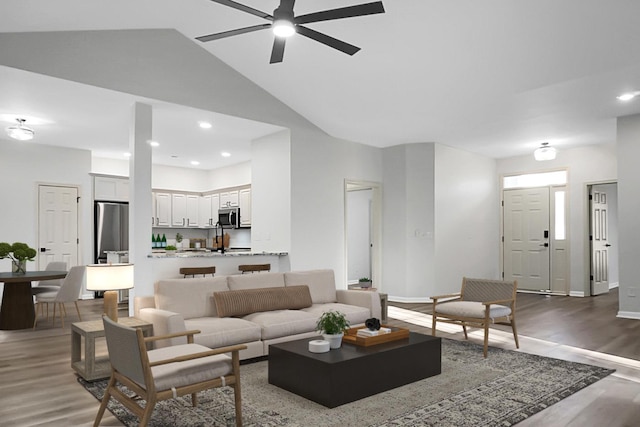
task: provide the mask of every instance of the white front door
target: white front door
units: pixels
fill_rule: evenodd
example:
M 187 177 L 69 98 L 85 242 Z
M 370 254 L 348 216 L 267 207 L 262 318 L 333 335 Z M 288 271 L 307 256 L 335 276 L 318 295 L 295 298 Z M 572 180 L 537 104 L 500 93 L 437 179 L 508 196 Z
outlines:
M 591 270 L 591 289 L 592 295 L 597 295 L 609 292 L 609 248 L 611 245 L 609 243 L 608 211 L 607 204 L 607 193 L 598 191 L 592 190 L 590 195 L 591 211 L 591 257 L 592 261 Z
M 549 187 L 541 187 L 539 188 L 504 190 L 504 197 L 503 220 L 504 256 L 503 263 L 505 280 L 517 280 L 519 290 L 550 291 L 550 251 L 549 244 L 550 238 L 549 193 Z
M 69 268 L 78 264 L 78 188 L 58 186 L 40 185 L 39 190 L 38 251 L 38 270 L 44 270 L 47 264 L 52 261 L 65 261 Z

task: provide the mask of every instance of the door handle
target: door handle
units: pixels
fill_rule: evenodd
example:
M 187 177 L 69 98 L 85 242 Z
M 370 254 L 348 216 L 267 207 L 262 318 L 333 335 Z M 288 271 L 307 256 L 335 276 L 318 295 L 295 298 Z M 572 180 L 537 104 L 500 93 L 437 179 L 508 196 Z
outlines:
M 549 247 L 549 243 L 543 243 L 538 246 L 545 247 Z
M 612 245 L 607 243 L 606 245 L 605 243 L 605 247 L 611 247 Z

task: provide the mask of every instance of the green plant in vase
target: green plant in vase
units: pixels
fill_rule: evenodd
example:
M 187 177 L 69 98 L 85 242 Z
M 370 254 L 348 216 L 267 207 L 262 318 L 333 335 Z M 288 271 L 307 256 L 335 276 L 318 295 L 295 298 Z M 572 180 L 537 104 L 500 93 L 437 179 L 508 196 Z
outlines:
M 338 311 L 329 310 L 331 311 L 324 312 L 317 321 L 316 329 L 322 332 L 324 339 L 330 343 L 330 348 L 334 349 L 340 347 L 344 333 L 350 327 L 349 322 L 344 314 Z
M 36 250 L 29 247 L 26 243 L 17 242 L 10 244 L 3 242 L 0 245 L 0 259 L 9 258 L 12 263 L 12 271 L 18 274 L 22 274 L 26 273 L 26 261 L 33 261 L 37 254 Z
M 177 233 L 175 238 L 176 242 L 176 247 L 182 247 L 183 235 L 181 233 Z

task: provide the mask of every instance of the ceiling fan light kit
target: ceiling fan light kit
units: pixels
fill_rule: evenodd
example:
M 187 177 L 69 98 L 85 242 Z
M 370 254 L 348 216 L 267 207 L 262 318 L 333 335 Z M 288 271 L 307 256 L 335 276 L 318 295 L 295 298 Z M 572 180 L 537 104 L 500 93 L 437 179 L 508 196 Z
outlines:
M 557 150 L 553 147 L 549 146 L 549 142 L 544 142 L 541 146 L 534 151 L 534 156 L 535 160 L 540 161 L 545 161 L 552 160 L 556 158 Z
M 382 2 L 380 1 L 322 11 L 303 15 L 295 16 L 293 9 L 296 0 L 281 0 L 279 6 L 274 11 L 272 15 L 231 0 L 210 0 L 216 3 L 256 16 L 271 22 L 266 24 L 262 24 L 196 37 L 201 43 L 264 29 L 271 28 L 275 36 L 271 54 L 270 63 L 278 63 L 283 61 L 285 40 L 296 33 L 338 50 L 349 55 L 353 55 L 358 52 L 360 48 L 309 28 L 302 25 L 304 24 L 383 13 L 385 12 Z
M 7 127 L 6 130 L 8 136 L 14 139 L 22 141 L 26 141 L 30 140 L 34 138 L 35 132 L 30 128 L 24 125 L 26 119 L 16 118 L 18 124 L 13 126 Z

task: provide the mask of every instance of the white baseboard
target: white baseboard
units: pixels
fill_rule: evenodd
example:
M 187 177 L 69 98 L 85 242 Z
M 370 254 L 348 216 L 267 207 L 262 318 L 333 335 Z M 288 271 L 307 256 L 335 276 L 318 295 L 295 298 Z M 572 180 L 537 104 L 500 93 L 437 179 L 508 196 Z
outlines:
M 585 297 L 585 295 L 584 291 L 570 291 L 569 296 L 574 297 Z
M 430 298 L 426 297 L 400 297 L 388 295 L 388 301 L 392 302 L 405 303 L 431 303 L 433 302 Z
M 619 311 L 616 317 L 619 318 L 624 318 L 629 319 L 640 320 L 640 312 Z
M 610 291 L 611 289 L 618 288 L 619 286 L 619 282 L 613 282 L 615 283 L 610 283 L 609 286 Z

